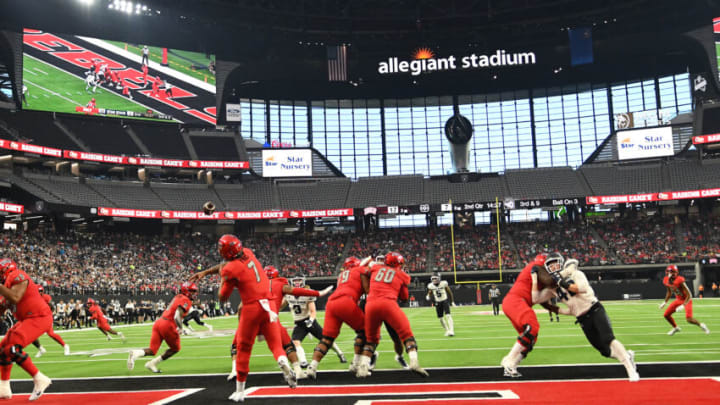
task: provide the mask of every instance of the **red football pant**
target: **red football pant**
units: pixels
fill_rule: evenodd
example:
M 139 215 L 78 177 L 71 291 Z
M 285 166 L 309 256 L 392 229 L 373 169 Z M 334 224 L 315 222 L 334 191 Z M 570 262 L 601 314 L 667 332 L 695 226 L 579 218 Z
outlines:
M 365 315 L 351 296 L 343 295 L 327 302 L 323 328 L 323 335 L 335 339 L 339 334 L 343 323 L 348 324 L 355 332 L 364 330 L 365 320 Z
M 107 320 L 98 320 L 97 323 L 97 327 L 101 330 L 105 332 L 108 332 L 111 328 Z
M 365 327 L 367 343 L 378 344 L 380 340 L 380 329 L 383 322 L 387 322 L 398 334 L 403 343 L 413 335 L 409 322 L 406 315 L 400 308 L 396 301 L 389 299 L 381 298 L 377 298 L 367 302 L 365 309 Z
M 237 381 L 246 382 L 249 371 L 249 361 L 256 336 L 260 334 L 264 335 L 267 344 L 276 360 L 285 355 L 282 345 L 278 321 L 271 323 L 269 313 L 262 308 L 258 301 L 243 306 L 238 327 L 237 355 L 236 359 Z M 275 305 L 270 302 L 270 308 L 275 311 Z
M 692 299 L 685 304 L 684 302 L 685 300 L 681 298 L 676 298 L 667 308 L 663 316 L 671 323 L 673 327 L 677 326 L 672 318 L 672 314 L 677 311 L 677 308 L 682 305 L 684 305 L 685 315 L 686 319 L 692 318 L 693 316 Z
M 160 318 L 153 325 L 150 345 L 150 349 L 155 356 L 160 347 L 162 341 L 165 341 L 170 349 L 176 352 L 179 352 L 181 348 L 180 339 L 175 322 Z
M 61 336 L 55 333 L 51 324 L 51 327 L 47 334 L 50 337 L 62 346 L 65 346 L 65 343 Z
M 513 326 L 519 334 L 523 333 L 525 329 L 524 325 L 530 325 L 532 334 L 537 338 L 540 327 L 535 313 L 531 306 L 521 297 L 509 294 L 504 299 L 502 305 L 502 309 L 504 313 L 510 320 Z
M 31 359 L 22 349 L 37 339 L 42 335 L 52 330 L 52 324 L 53 320 L 51 315 L 29 318 L 20 321 L 14 325 L 10 329 L 0 343 L 0 357 L 2 357 L 2 365 L 0 365 L 0 379 L 5 380 L 9 380 L 11 375 L 12 363 L 16 361 L 29 375 L 34 376 L 38 371 Z

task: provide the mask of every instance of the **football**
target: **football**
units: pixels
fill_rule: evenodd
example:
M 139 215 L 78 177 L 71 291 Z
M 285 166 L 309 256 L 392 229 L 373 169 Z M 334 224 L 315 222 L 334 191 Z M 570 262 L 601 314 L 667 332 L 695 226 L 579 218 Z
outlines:
M 202 208 L 205 215 L 209 215 L 213 214 L 216 208 L 215 204 L 212 202 L 210 201 L 208 201 L 204 203 Z
M 538 278 L 538 282 L 540 285 L 540 289 L 550 287 L 550 288 L 557 287 L 556 283 L 545 268 L 540 266 L 536 266 Z

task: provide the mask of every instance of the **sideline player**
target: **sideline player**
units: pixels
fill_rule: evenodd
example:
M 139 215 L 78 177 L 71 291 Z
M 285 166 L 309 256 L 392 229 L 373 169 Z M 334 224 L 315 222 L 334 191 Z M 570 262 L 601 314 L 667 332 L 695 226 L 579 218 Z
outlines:
M 400 308 L 397 302 L 398 298 L 402 300 L 407 300 L 409 295 L 408 287 L 411 277 L 402 270 L 405 263 L 404 257 L 396 252 L 389 252 L 386 256 L 383 264 L 378 263 L 371 266 L 369 277 L 370 281 L 365 312 L 365 321 L 366 343 L 363 349 L 363 356 L 357 370 L 356 376 L 363 378 L 370 375 L 370 361 L 380 341 L 380 328 L 383 321 L 387 321 L 393 329 L 397 331 L 404 344 L 410 360 L 409 369 L 424 376 L 428 377 L 429 373 L 419 366 L 417 344 L 406 315 Z
M 502 359 L 501 364 L 504 370 L 504 377 L 520 377 L 517 367 L 533 348 L 538 337 L 539 325 L 536 314 L 532 308 L 534 304 L 540 303 L 545 307 L 556 313 L 558 309 L 547 303 L 554 294 L 555 285 L 541 285 L 538 280 L 540 276 L 549 280 L 548 284 L 553 281 L 544 267 L 546 256 L 542 254 L 535 256 L 533 261 L 527 264 L 518 276 L 512 287 L 503 300 L 502 307 L 503 312 L 510 320 L 513 326 L 519 334 L 515 343 L 508 354 Z M 544 276 L 538 275 L 544 271 Z
M 493 315 L 498 317 L 500 309 L 500 291 L 496 284 L 492 284 L 488 292 L 489 301 L 491 302 L 493 310 Z
M 111 334 L 118 336 L 125 342 L 125 338 L 122 332 L 115 331 L 113 328 L 111 328 L 108 321 L 99 305 L 91 298 L 88 298 L 86 305 L 90 314 L 91 314 L 90 319 L 95 319 L 97 322 L 97 326 L 100 331 L 106 336 L 108 341 L 112 340 Z
M 51 324 L 51 328 L 46 334 L 54 340 L 64 348 L 64 355 L 70 355 L 70 347 L 64 341 L 61 336 L 55 333 Z M 44 289 L 42 285 L 38 285 L 38 291 L 43 299 L 47 304 L 52 314 L 52 305 L 49 303 L 52 301 L 52 297 L 49 295 L 44 293 Z M 46 349 L 40 344 L 39 339 L 37 339 L 31 343 L 39 349 L 35 357 L 38 358 L 46 353 Z
M 440 273 L 436 273 L 431 276 L 431 281 L 427 286 L 427 291 L 426 300 L 434 303 L 438 319 L 445 330 L 445 336 L 454 336 L 454 325 L 450 310 L 450 303 L 455 306 L 453 294 L 448 285 L 447 281 L 441 279 Z
M 286 294 L 282 303 L 286 303 L 290 308 L 295 325 L 292 334 L 292 342 L 294 345 L 302 368 L 307 367 L 308 365 L 306 354 L 302 346 L 302 340 L 309 334 L 321 341 L 323 334 L 323 330 L 316 319 L 317 313 L 315 301 L 317 297 L 311 296 L 298 296 Z M 300 275 L 291 279 L 292 286 L 296 288 L 307 288 L 304 276 Z M 330 346 L 336 353 L 341 363 L 347 363 L 347 360 L 338 345 L 334 343 Z M 284 308 L 284 304 L 280 307 Z
M 29 401 L 36 401 L 53 381 L 38 370 L 24 349 L 29 344 L 43 334 L 51 330 L 53 321 L 51 310 L 41 296 L 36 285 L 26 272 L 18 269 L 16 263 L 8 258 L 3 258 L 0 262 L 0 294 L 10 304 L 15 306 L 14 315 L 18 321 L 13 325 L 0 342 L 0 399 L 10 399 L 12 395 L 10 384 L 11 369 L 14 362 L 31 375 L 34 385 Z
M 676 323 L 672 316 L 679 306 L 683 305 L 685 309 L 686 322 L 699 326 L 707 335 L 711 332 L 706 325 L 698 321 L 693 317 L 692 296 L 686 284 L 684 277 L 679 275 L 679 271 L 676 265 L 668 265 L 666 269 L 666 275 L 663 280 L 663 284 L 666 288 L 666 295 L 663 303 L 659 305 L 660 310 L 664 308 L 672 294 L 675 294 L 676 298 L 668 307 L 664 313 L 664 317 L 673 327 L 667 334 L 671 336 L 680 331 L 681 329 Z
M 545 261 L 545 267 L 558 285 L 556 292 L 559 300 L 565 304 L 567 308 L 562 307 L 558 309 L 559 314 L 575 316 L 589 342 L 596 349 L 605 357 L 611 357 L 617 359 L 625 368 L 630 382 L 638 382 L 640 378 L 634 360 L 634 352 L 626 349 L 622 343 L 615 338 L 611 324 L 604 307 L 596 296 L 585 275 L 578 267 L 578 261 L 574 259 L 564 260 L 563 256 L 558 253 L 551 253 Z
M 145 368 L 155 373 L 162 372 L 156 367 L 159 363 L 171 357 L 180 351 L 181 346 L 179 330 L 181 332 L 183 319 L 192 306 L 193 301 L 197 299 L 198 292 L 198 288 L 195 283 L 185 282 L 181 285 L 180 294 L 176 295 L 171 303 L 163 313 L 161 317 L 155 321 L 153 325 L 150 346 L 147 348 L 139 350 L 131 350 L 127 362 L 127 368 L 132 371 L 136 360 L 144 356 L 154 356 L 159 349 L 163 340 L 167 343 L 168 349 L 162 354 L 145 363 Z
M 219 297 L 221 301 L 227 301 L 233 290 L 237 288 L 243 303 L 238 329 L 237 353 L 236 362 L 237 373 L 236 390 L 228 399 L 237 402 L 243 401 L 245 386 L 249 370 L 249 361 L 256 336 L 260 333 L 265 337 L 266 342 L 283 373 L 288 385 L 293 389 L 297 384 L 296 377 L 283 350 L 279 330 L 276 323 L 278 318 L 274 305 L 269 301 L 270 295 L 270 283 L 258 260 L 250 249 L 243 248 L 240 240 L 235 235 L 223 235 L 218 241 L 218 250 L 225 263 L 220 272 L 222 283 L 220 288 Z

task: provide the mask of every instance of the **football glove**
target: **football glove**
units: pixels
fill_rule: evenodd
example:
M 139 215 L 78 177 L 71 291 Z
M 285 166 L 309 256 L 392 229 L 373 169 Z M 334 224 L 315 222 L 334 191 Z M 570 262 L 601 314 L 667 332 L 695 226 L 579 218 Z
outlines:
M 562 280 L 558 281 L 558 285 L 559 285 L 566 290 L 569 290 L 569 286 L 574 283 L 575 282 L 571 279 L 567 278 L 565 279 L 560 279 Z
M 456 307 L 457 306 L 455 302 L 453 302 L 451 303 L 452 307 Z
M 306 327 L 308 328 L 312 327 L 313 323 L 314 323 L 314 319 L 313 318 L 309 318 L 304 321 Z
M 661 304 L 660 303 L 658 307 L 660 308 L 658 309 L 662 309 L 666 306 L 667 302 L 665 302 L 667 301 L 663 302 Z
M 560 272 L 548 272 L 552 279 L 559 285 L 561 285 L 562 279 L 562 275 L 561 277 Z
M 426 295 L 426 301 L 431 301 L 431 299 L 430 295 Z

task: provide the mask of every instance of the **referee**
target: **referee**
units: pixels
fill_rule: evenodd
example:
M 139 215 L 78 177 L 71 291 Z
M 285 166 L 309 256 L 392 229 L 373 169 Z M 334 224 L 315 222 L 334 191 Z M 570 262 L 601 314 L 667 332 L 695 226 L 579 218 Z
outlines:
M 492 304 L 494 317 L 495 316 L 499 315 L 500 301 L 501 303 L 500 296 L 500 291 L 496 284 L 492 284 L 490 289 L 489 292 L 489 299 Z

